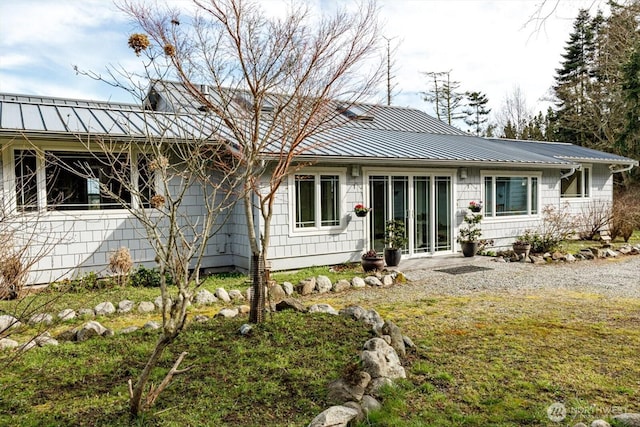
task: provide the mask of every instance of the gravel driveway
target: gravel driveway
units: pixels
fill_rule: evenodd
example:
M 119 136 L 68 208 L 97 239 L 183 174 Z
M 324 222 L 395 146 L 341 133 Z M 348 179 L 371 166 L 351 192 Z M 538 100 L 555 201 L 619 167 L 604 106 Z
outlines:
M 457 296 L 493 293 L 521 295 L 536 294 L 543 292 L 571 291 L 581 293 L 593 293 L 612 298 L 640 298 L 640 255 L 610 259 L 539 265 L 527 263 L 499 263 L 488 257 L 476 257 L 473 262 L 464 265 L 482 267 L 486 270 L 460 274 L 451 274 L 431 269 L 414 270 L 406 273 L 407 283 L 385 288 L 370 288 L 354 289 L 332 298 L 340 300 L 341 305 L 359 304 L 366 307 L 375 302 L 390 303 L 404 301 L 414 301 L 436 295 Z M 315 295 L 305 302 L 322 299 L 322 295 Z

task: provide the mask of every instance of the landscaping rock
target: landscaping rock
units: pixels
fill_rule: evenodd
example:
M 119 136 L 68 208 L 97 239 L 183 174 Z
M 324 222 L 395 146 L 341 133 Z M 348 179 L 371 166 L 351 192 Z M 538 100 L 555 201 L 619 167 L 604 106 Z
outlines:
M 232 302 L 231 301 L 231 299 L 228 293 L 224 288 L 220 287 L 215 290 L 214 295 L 219 299 L 226 303 Z
M 84 318 L 94 318 L 95 316 L 95 311 L 92 309 L 88 308 L 84 308 L 79 310 L 78 311 L 78 316 Z
M 384 321 L 377 311 L 373 309 L 367 311 L 361 319 L 364 323 L 372 327 L 372 329 L 377 330 L 381 329 L 384 323 Z
M 214 294 L 209 291 L 205 289 L 200 289 L 202 290 L 198 291 L 195 297 L 194 302 L 198 305 L 208 305 L 214 303 L 218 301 L 218 299 Z
M 316 289 L 318 293 L 326 293 L 332 290 L 332 285 L 331 281 L 327 276 L 319 275 L 316 279 L 316 284 L 315 289 Z
M 382 284 L 385 286 L 389 286 L 393 285 L 394 281 L 394 279 L 392 275 L 384 275 L 382 279 Z
M 574 427 L 588 427 L 587 425 L 581 422 L 578 423 L 573 426 Z
M 384 377 L 375 378 L 370 382 L 367 390 L 367 394 L 376 397 L 381 398 L 382 396 L 380 392 L 381 388 L 386 387 L 384 386 L 389 386 L 393 387 L 395 385 L 392 379 Z
M 328 385 L 328 396 L 329 402 L 339 404 L 350 400 L 354 400 L 358 402 L 361 400 L 365 392 L 366 388 L 371 380 L 370 374 L 366 372 L 359 372 L 356 378 L 352 379 L 355 381 L 350 382 L 343 378 L 341 378 L 332 382 Z
M 238 309 L 236 308 L 226 308 L 224 309 L 223 309 L 215 315 L 215 317 L 232 318 L 237 317 L 239 313 Z
M 103 336 L 107 335 L 108 329 L 96 321 L 90 321 L 81 326 L 77 331 L 75 335 L 78 342 L 83 342 L 94 336 Z
M 358 412 L 358 414 L 354 420 L 356 422 L 361 422 L 365 419 L 365 415 L 360 404 L 357 402 L 353 401 L 349 401 L 342 404 L 342 406 L 348 407 L 353 409 Z
M 405 345 L 405 348 L 416 348 L 416 346 L 413 342 L 410 337 L 406 336 L 403 336 L 403 340 Z
M 159 309 L 162 310 L 163 306 L 163 301 L 162 296 L 158 296 L 154 301 L 155 306 Z M 169 297 L 168 302 L 168 306 L 171 307 L 172 303 L 171 299 Z
M 147 321 L 143 326 L 144 329 L 152 330 L 156 330 L 161 328 L 161 326 L 158 322 L 152 321 Z
M 600 419 L 596 420 L 595 420 L 591 423 L 590 427 L 611 427 L 609 423 L 607 421 Z
M 94 309 L 95 315 L 99 316 L 102 315 L 107 315 L 112 314 L 116 312 L 115 305 L 114 307 L 113 303 L 106 301 L 108 302 L 103 302 L 98 304 Z
M 303 296 L 308 295 L 310 295 L 314 290 L 316 286 L 316 280 L 315 278 L 311 278 L 309 279 L 305 279 L 300 281 L 296 288 L 297 293 Z
M 287 296 L 291 296 L 293 294 L 294 290 L 293 284 L 289 282 L 284 282 L 282 285 L 282 287 L 284 291 Z
M 19 346 L 19 344 L 17 341 L 7 338 L 0 338 L 0 350 L 15 348 Z
M 46 332 L 34 338 L 36 345 L 43 347 L 47 345 L 51 345 L 55 346 L 59 345 L 58 341 L 51 337 L 50 332 Z
M 75 310 L 71 309 L 63 309 L 65 310 L 60 311 L 57 316 L 61 321 L 65 321 L 73 319 L 77 316 Z
M 404 342 L 403 336 L 399 327 L 390 321 L 385 321 L 382 327 L 382 333 L 389 336 L 391 340 L 390 344 L 401 358 L 406 356 L 406 350 Z
M 372 396 L 368 395 L 364 395 L 361 401 L 361 405 L 362 409 L 366 416 L 369 412 L 379 410 L 382 406 L 380 402 Z
M 282 286 L 276 283 L 272 286 L 269 287 L 269 297 L 272 302 L 277 304 L 279 302 L 287 298 L 287 295 L 284 290 Z
M 544 258 L 544 257 L 534 255 L 530 255 L 529 258 L 532 263 L 537 264 L 545 264 L 546 262 Z
M 131 326 L 126 328 L 125 328 L 120 331 L 120 334 L 127 334 L 132 333 L 140 329 L 136 326 Z
M 209 317 L 208 316 L 199 314 L 194 317 L 193 321 L 199 323 L 203 323 L 208 321 L 209 319 Z
M 315 417 L 307 427 L 345 427 L 354 419 L 358 416 L 358 411 L 352 408 L 340 405 L 341 406 L 333 406 L 327 409 Z
M 128 300 L 123 300 L 118 303 L 118 307 L 117 312 L 120 313 L 128 313 L 132 311 L 135 305 L 136 304 L 132 301 Z
M 367 285 L 376 287 L 383 286 L 383 283 L 375 276 L 369 276 L 364 279 L 364 280 Z
M 239 332 L 240 334 L 244 336 L 249 335 L 253 328 L 253 326 L 249 324 L 244 324 L 240 327 Z
M 47 313 L 38 313 L 40 314 L 35 314 L 31 316 L 28 322 L 30 324 L 43 324 L 50 325 L 53 321 L 53 317 L 51 314 Z
M 151 302 L 147 301 L 143 301 L 139 303 L 138 308 L 138 312 L 142 313 L 146 313 L 153 312 L 155 309 L 155 304 Z
M 606 257 L 617 257 L 618 255 L 618 253 L 610 248 L 606 248 L 604 251 L 605 258 Z
M 350 288 L 351 287 L 351 283 L 345 279 L 341 279 L 334 284 L 333 285 L 331 290 L 334 292 L 342 292 Z
M 300 312 L 306 312 L 307 310 L 302 302 L 296 299 L 292 298 L 286 298 L 276 304 L 276 311 L 292 310 Z
M 404 369 L 401 364 L 396 351 L 381 338 L 371 338 L 364 345 L 364 349 L 361 353 L 361 359 L 365 371 L 369 373 L 373 379 L 381 377 L 393 379 L 398 378 L 406 378 L 406 374 Z
M 367 315 L 367 311 L 360 306 L 355 306 L 350 306 L 340 309 L 339 314 L 345 317 L 351 318 L 355 320 L 360 320 Z
M 324 313 L 334 315 L 339 315 L 338 311 L 334 309 L 331 305 L 322 303 L 320 304 L 315 304 L 310 307 L 309 308 L 308 312 L 311 313 Z
M 354 277 L 351 282 L 352 286 L 355 288 L 362 288 L 366 286 L 365 280 L 360 277 Z
M 232 301 L 243 301 L 246 299 L 245 298 L 242 293 L 238 290 L 236 289 L 234 289 L 229 291 L 229 297 L 230 297 Z
M 21 324 L 18 320 L 18 319 L 13 316 L 9 315 L 0 315 L 0 333 L 3 332 L 8 329 L 12 328 L 16 328 L 20 326 Z
M 622 413 L 624 414 L 619 414 L 612 417 L 615 422 L 619 425 L 626 427 L 640 427 L 640 413 Z
M 71 328 L 73 329 L 68 329 L 58 334 L 57 337 L 58 340 L 67 341 L 76 341 L 76 336 L 78 328 Z
M 594 252 L 590 249 L 582 249 L 581 248 L 580 253 L 586 260 L 593 260 L 595 257 Z
M 566 254 L 568 255 L 565 255 L 564 260 L 571 263 L 576 261 L 576 258 L 572 255 L 570 254 Z
M 250 306 L 248 305 L 241 305 L 237 307 L 239 314 L 240 315 L 244 315 L 249 313 L 250 311 Z

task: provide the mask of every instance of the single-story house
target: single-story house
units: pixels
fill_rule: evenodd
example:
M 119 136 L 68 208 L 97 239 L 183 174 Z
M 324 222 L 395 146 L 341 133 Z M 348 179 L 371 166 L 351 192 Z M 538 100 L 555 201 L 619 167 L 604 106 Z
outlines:
M 639 161 L 566 143 L 487 139 L 473 136 L 447 125 L 417 109 L 378 105 L 359 105 L 342 111 L 351 120 L 318 136 L 324 142 L 298 159 L 311 165 L 293 173 L 279 191 L 272 228 L 270 259 L 274 270 L 357 261 L 367 249 L 383 249 L 384 225 L 391 218 L 405 221 L 408 241 L 403 258 L 429 257 L 460 252 L 456 237 L 470 201 L 483 201 L 482 239 L 493 239 L 495 247 L 505 247 L 526 230 L 540 226 L 544 206 L 566 206 L 576 214 L 590 203 L 612 203 L 614 174 L 637 166 Z M 90 271 L 104 272 L 111 253 L 122 246 L 130 249 L 134 263 L 152 266 L 155 255 L 145 240 L 143 231 L 127 210 L 100 195 L 95 184 L 58 170 L 47 162 L 47 152 L 57 152 L 57 158 L 79 159 L 100 166 L 78 141 L 78 135 L 104 136 L 114 139 L 144 136 L 147 117 L 171 110 L 170 83 L 161 90 L 153 90 L 153 111 L 149 111 L 149 102 L 139 105 L 5 94 L 0 94 L 0 132 L 3 221 L 18 221 L 26 224 L 37 215 L 37 224 L 27 228 L 43 241 L 59 241 L 31 270 L 30 282 L 41 283 Z M 248 270 L 250 254 L 241 205 L 237 207 L 222 230 L 210 243 L 204 266 Z M 357 217 L 353 211 L 358 203 L 372 209 L 366 217 Z M 41 171 L 31 185 L 25 184 L 25 169 Z M 66 189 L 67 195 L 54 205 L 49 202 Z

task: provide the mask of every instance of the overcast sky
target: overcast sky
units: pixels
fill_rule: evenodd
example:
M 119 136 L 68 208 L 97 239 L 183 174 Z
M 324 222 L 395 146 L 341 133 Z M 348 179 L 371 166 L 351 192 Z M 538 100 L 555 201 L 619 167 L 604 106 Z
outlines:
M 486 94 L 494 111 L 500 108 L 505 96 L 518 85 L 525 94 L 529 105 L 536 110 L 547 108 L 541 100 L 547 96 L 574 20 L 580 8 L 593 8 L 597 0 L 493 0 L 386 0 L 379 2 L 384 33 L 397 47 L 395 58 L 395 91 L 394 104 L 419 108 L 432 114 L 432 108 L 422 100 L 420 92 L 426 90 L 427 82 L 421 71 L 451 71 L 451 78 L 461 83 L 460 91 L 480 91 Z M 103 74 L 108 64 L 119 64 L 128 67 L 136 67 L 140 61 L 127 46 L 128 35 L 136 28 L 109 0 L 0 0 L 0 92 L 132 102 L 123 91 L 75 74 L 73 66 Z M 543 15 L 549 15 L 541 29 L 529 21 L 542 6 Z M 280 0 L 261 0 L 271 10 L 281 6 Z M 316 0 L 318 9 L 341 0 Z M 187 6 L 189 0 L 173 0 L 175 4 Z M 386 96 L 382 90 L 378 102 Z

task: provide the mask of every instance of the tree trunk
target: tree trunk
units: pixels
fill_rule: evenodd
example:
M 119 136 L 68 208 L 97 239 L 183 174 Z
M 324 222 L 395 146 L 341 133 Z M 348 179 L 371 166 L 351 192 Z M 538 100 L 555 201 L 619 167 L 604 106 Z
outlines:
M 261 253 L 257 254 L 252 254 L 251 265 L 252 287 L 252 294 L 250 316 L 249 322 L 257 324 L 264 322 L 265 314 L 265 302 L 266 298 L 265 291 L 265 282 L 264 278 L 265 268 L 265 263 L 264 258 Z
M 152 370 L 168 345 L 173 341 L 173 339 L 163 334 L 157 342 L 153 352 L 147 362 L 134 387 L 130 391 L 130 415 L 132 419 L 137 417 L 143 409 L 141 406 L 142 396 Z

